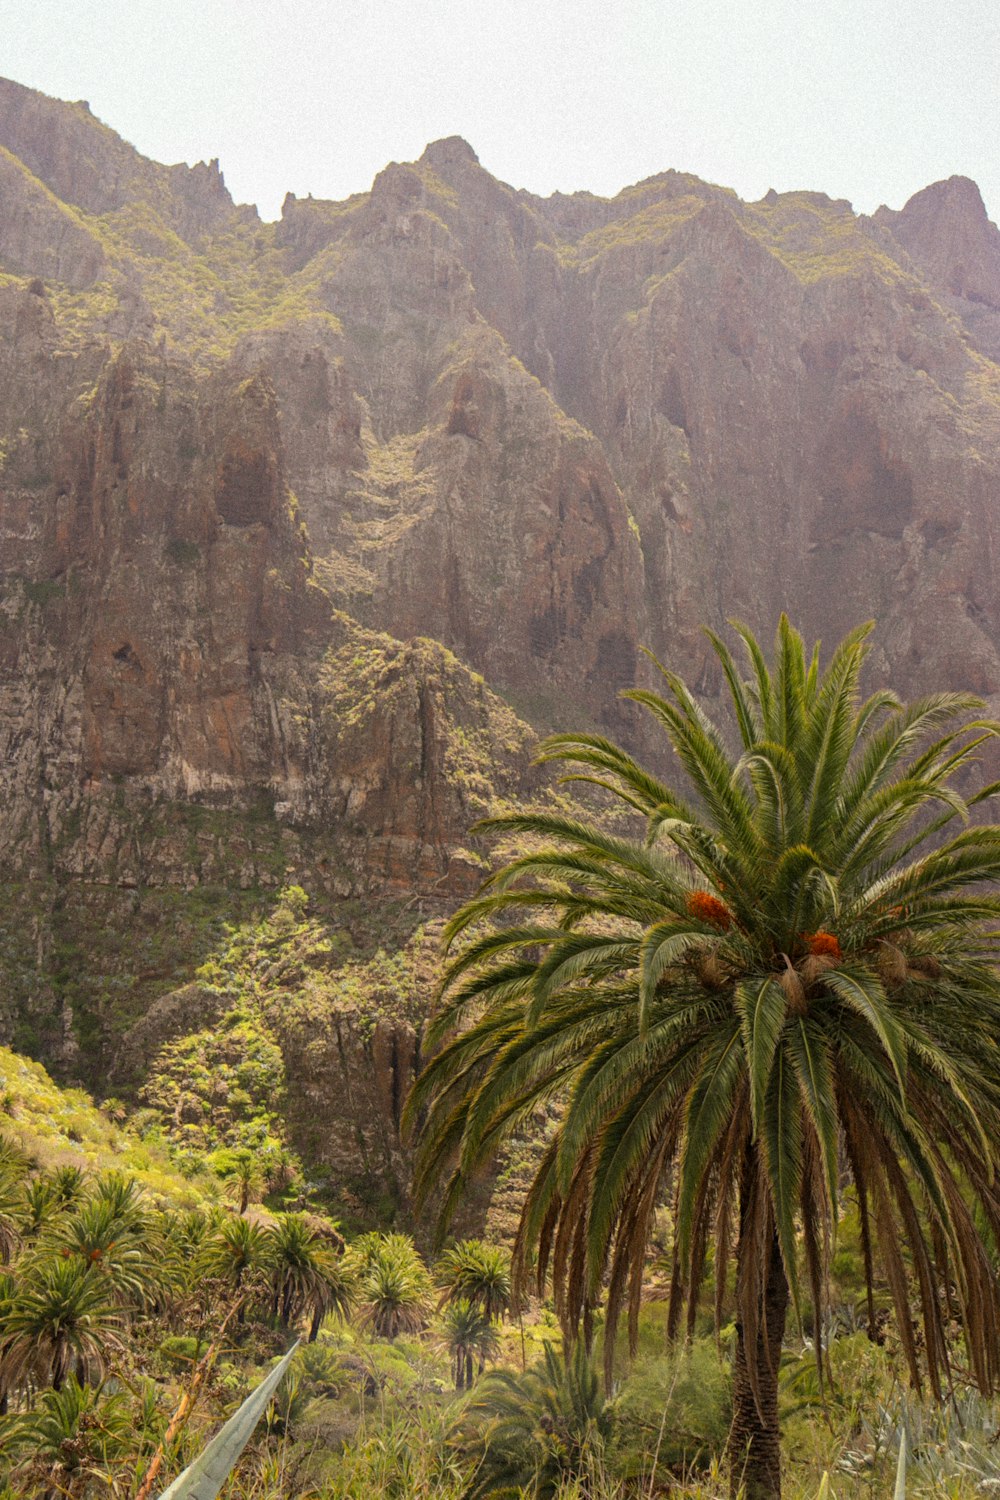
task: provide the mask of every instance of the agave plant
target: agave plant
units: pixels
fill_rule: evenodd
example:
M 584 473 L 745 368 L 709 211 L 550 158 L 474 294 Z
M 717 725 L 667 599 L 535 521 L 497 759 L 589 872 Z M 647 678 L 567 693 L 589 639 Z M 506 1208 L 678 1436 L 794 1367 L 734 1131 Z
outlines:
M 249 1395 L 235 1413 L 196 1459 L 160 1495 L 159 1500 L 215 1500 L 226 1481 L 232 1474 L 257 1425 L 284 1377 L 297 1347 L 297 1342 Z M 148 1488 L 144 1482 L 136 1500 L 144 1500 Z

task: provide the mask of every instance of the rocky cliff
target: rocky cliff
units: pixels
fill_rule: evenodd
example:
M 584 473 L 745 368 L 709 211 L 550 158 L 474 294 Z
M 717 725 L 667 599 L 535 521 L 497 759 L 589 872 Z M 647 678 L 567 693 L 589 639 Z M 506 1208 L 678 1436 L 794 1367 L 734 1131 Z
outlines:
M 756 204 L 672 170 L 605 200 L 585 193 L 542 199 L 495 181 L 463 140 L 441 140 L 342 204 L 288 196 L 277 224 L 232 203 L 216 164 L 164 167 L 144 159 L 88 111 L 0 81 L 0 739 L 4 858 L 45 893 L 44 910 L 12 924 L 2 1039 L 34 1009 L 46 1045 L 114 1030 L 58 966 L 82 889 L 149 907 L 150 893 L 192 887 L 261 892 L 300 878 L 325 901 L 453 898 L 475 878 L 467 825 L 496 802 L 536 790 L 528 764 L 534 730 L 584 723 L 635 734 L 617 694 L 640 674 L 640 644 L 671 660 L 710 698 L 720 689 L 698 628 L 736 614 L 766 633 L 786 607 L 806 633 L 831 641 L 862 616 L 878 620 L 873 676 L 909 694 L 932 686 L 971 687 L 1000 705 L 1000 238 L 973 183 L 954 177 L 868 219 L 818 193 L 769 194 Z

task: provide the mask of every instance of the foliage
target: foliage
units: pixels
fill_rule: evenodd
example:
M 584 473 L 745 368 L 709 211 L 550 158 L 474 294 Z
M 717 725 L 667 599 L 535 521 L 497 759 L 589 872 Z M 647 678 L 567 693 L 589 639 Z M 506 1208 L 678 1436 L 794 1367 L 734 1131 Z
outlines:
M 509 1259 L 499 1247 L 476 1240 L 464 1240 L 448 1247 L 442 1252 L 435 1270 L 435 1279 L 448 1301 L 463 1299 L 480 1310 L 488 1322 L 500 1321 L 509 1311 L 511 1303 L 511 1284 Z
M 473 1383 L 477 1364 L 481 1373 L 487 1361 L 495 1358 L 499 1345 L 499 1337 L 494 1324 L 481 1309 L 466 1299 L 460 1297 L 448 1301 L 437 1321 L 438 1339 L 452 1361 L 456 1391 L 470 1389 Z
M 110 1481 L 119 1463 L 130 1451 L 133 1429 L 128 1397 L 80 1382 L 71 1374 L 61 1390 L 44 1390 L 35 1406 L 13 1420 L 6 1435 L 16 1461 L 13 1472 L 16 1482 L 23 1484 L 45 1478 L 71 1484 L 75 1476 L 101 1476 Z
M 411 1242 L 406 1236 L 396 1234 L 363 1236 L 357 1247 L 359 1322 L 379 1337 L 392 1341 L 402 1333 L 415 1333 L 424 1327 L 428 1319 L 430 1307 L 431 1278 Z
M 310 1319 L 310 1342 L 315 1340 L 323 1318 L 332 1314 L 342 1318 L 350 1312 L 355 1294 L 354 1280 L 351 1270 L 328 1243 L 324 1243 L 302 1214 L 280 1215 L 270 1232 L 269 1271 L 273 1299 L 272 1310 L 286 1329 L 296 1317 L 308 1312 Z
M 0 1385 L 4 1390 L 22 1385 L 50 1385 L 58 1392 L 72 1367 L 91 1380 L 102 1377 L 107 1371 L 110 1355 L 121 1347 L 119 1332 L 123 1320 L 97 1270 L 73 1257 L 30 1259 L 5 1312 L 0 1343 Z
M 722 1458 L 731 1418 L 730 1370 L 712 1341 L 701 1340 L 689 1346 L 676 1347 L 667 1353 L 640 1358 L 613 1403 L 615 1426 L 610 1455 L 612 1468 L 626 1480 L 638 1481 L 658 1470 L 682 1474 L 705 1467 L 714 1458 Z
M 98 1500 L 135 1489 L 239 1288 L 247 1297 L 244 1322 L 231 1321 L 217 1365 L 162 1474 L 164 1484 L 195 1459 L 289 1343 L 291 1332 L 308 1335 L 317 1267 L 335 1268 L 337 1286 L 354 1286 L 385 1260 L 407 1264 L 430 1302 L 431 1282 L 410 1238 L 397 1233 L 364 1235 L 340 1255 L 336 1231 L 309 1216 L 159 1208 L 136 1180 L 121 1172 L 82 1176 L 40 1173 L 22 1155 L 0 1151 L 0 1161 L 13 1162 L 15 1192 L 13 1257 L 0 1273 L 0 1347 L 7 1357 L 9 1414 L 0 1417 L 0 1496 L 56 1492 Z M 564 1500 L 623 1500 L 625 1493 L 654 1493 L 669 1483 L 678 1500 L 718 1500 L 717 1458 L 725 1433 L 729 1361 L 706 1341 L 662 1354 L 664 1304 L 652 1301 L 641 1310 L 641 1358 L 608 1403 L 580 1342 L 568 1368 L 552 1347 L 527 1375 L 519 1370 L 522 1342 L 459 1295 L 420 1331 L 381 1341 L 361 1307 L 339 1303 L 342 1320 L 300 1347 L 270 1414 L 257 1430 L 229 1483 L 234 1500 L 392 1496 L 415 1500 L 431 1493 L 452 1500 L 476 1486 L 506 1485 L 515 1471 Z M 785 1353 L 781 1396 L 793 1459 L 788 1480 L 794 1495 L 814 1500 L 822 1470 L 829 1470 L 828 1494 L 849 1500 L 875 1489 L 890 1494 L 903 1424 L 911 1441 L 908 1494 L 969 1496 L 995 1476 L 995 1413 L 982 1399 L 961 1388 L 944 1415 L 899 1392 L 897 1346 L 876 1347 L 859 1331 L 843 1335 L 830 1323 L 829 1377 L 822 1397 L 809 1347 Z M 46 1346 L 19 1368 L 16 1359 L 24 1312 L 35 1295 L 89 1289 L 96 1317 L 72 1332 L 79 1307 L 65 1294 L 59 1310 L 67 1340 L 85 1332 L 92 1342 L 79 1371 L 74 1359 L 58 1390 Z M 128 1258 L 120 1282 L 106 1231 L 110 1222 L 156 1274 L 148 1283 Z M 455 1395 L 457 1355 L 463 1352 L 465 1373 L 485 1355 L 503 1367 Z M 556 1326 L 548 1309 L 531 1309 L 525 1342 L 532 1351 Z M 29 1238 L 29 1185 L 52 1212 Z M 497 1251 L 474 1241 L 451 1246 L 461 1266 L 474 1250 Z M 281 1301 L 290 1290 L 289 1331 L 284 1331 Z
M 134 1132 L 111 1121 L 82 1090 L 59 1088 L 40 1064 L 0 1046 L 0 1086 L 7 1103 L 0 1120 L 0 1130 L 12 1150 L 55 1171 L 63 1167 L 100 1171 L 127 1166 L 130 1174 L 159 1199 L 193 1206 L 205 1198 L 209 1185 L 198 1175 L 185 1179 L 170 1160 L 166 1147 L 154 1140 L 140 1141 Z
M 612 1414 L 602 1395 L 600 1379 L 579 1341 L 570 1359 L 566 1360 L 548 1343 L 541 1363 L 518 1375 L 502 1370 L 485 1377 L 466 1409 L 465 1442 L 477 1465 L 467 1493 L 471 1500 L 484 1500 L 488 1497 L 516 1497 L 523 1493 L 540 1500 L 552 1500 L 566 1479 L 585 1477 L 592 1466 L 600 1464 L 612 1431 Z
M 175 1134 L 187 1145 L 205 1153 L 218 1145 L 259 1147 L 274 1130 L 285 1083 L 282 1052 L 259 1019 L 240 1006 L 226 1013 L 216 1027 L 193 1033 L 167 1044 L 155 1059 L 153 1072 L 139 1093 L 142 1100 L 171 1118 Z

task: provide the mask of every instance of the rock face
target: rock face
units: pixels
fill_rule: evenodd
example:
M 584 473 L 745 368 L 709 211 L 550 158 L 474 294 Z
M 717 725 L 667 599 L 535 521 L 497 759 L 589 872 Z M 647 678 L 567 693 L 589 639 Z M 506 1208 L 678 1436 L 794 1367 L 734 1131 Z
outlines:
M 977 185 L 967 178 L 955 176 L 916 193 L 898 214 L 882 207 L 875 216 L 874 223 L 887 228 L 945 304 L 956 311 L 979 348 L 996 360 L 1000 355 L 1000 230 L 989 220 Z
M 868 219 L 818 193 L 769 194 L 757 204 L 670 170 L 607 200 L 583 193 L 541 199 L 495 181 L 461 139 L 441 140 L 342 204 L 290 196 L 276 225 L 231 202 L 216 165 L 164 167 L 145 160 L 80 104 L 64 104 L 0 81 L 0 738 L 4 856 L 44 879 L 145 888 L 209 881 L 272 885 L 305 866 L 333 892 L 459 892 L 475 877 L 467 825 L 500 799 L 529 791 L 532 729 L 587 724 L 629 737 L 637 732 L 617 694 L 642 676 L 642 643 L 690 676 L 709 701 L 721 689 L 698 627 L 736 615 L 768 633 L 782 608 L 828 644 L 864 616 L 878 620 L 872 677 L 909 694 L 932 687 L 973 688 L 1000 706 L 1000 238 L 973 183 L 954 177 Z M 190 808 L 231 821 L 226 836 L 191 838 Z

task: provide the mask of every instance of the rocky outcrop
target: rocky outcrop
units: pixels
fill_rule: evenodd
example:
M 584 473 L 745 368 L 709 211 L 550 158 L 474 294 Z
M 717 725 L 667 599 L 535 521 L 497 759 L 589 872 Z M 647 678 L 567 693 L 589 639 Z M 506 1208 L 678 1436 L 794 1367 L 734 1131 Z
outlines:
M 916 193 L 898 214 L 882 208 L 875 218 L 890 228 L 895 237 L 936 287 L 968 301 L 1000 309 L 1000 232 L 987 216 L 979 189 L 972 180 L 956 176 Z
M 0 260 L 9 268 L 33 278 L 51 278 L 74 290 L 90 286 L 106 266 L 106 257 L 99 237 L 85 228 L 74 214 L 32 176 L 19 160 L 6 151 L 0 151 Z M 40 284 L 36 289 L 36 296 L 43 291 Z
M 169 167 L 147 160 L 92 114 L 86 100 L 69 103 L 50 98 L 7 79 L 0 79 L 0 141 L 57 199 L 95 215 L 105 214 L 139 200 L 149 203 L 186 239 L 203 232 L 230 217 L 233 206 L 216 161 L 191 167 L 181 164 Z

